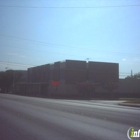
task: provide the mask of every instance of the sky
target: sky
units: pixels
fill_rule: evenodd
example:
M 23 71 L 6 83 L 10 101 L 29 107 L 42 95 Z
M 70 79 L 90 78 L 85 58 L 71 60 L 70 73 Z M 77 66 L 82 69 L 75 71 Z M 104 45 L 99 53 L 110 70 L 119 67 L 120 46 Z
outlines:
M 78 60 L 87 60 L 88 57 L 89 61 L 110 62 L 119 63 L 119 77 L 123 78 L 131 74 L 131 70 L 135 73 L 140 72 L 140 0 L 23 0 L 0 0 L 0 71 L 5 71 L 6 69 L 27 70 L 27 68 L 40 65 L 51 63 L 58 61 L 63 61 L 67 59 Z

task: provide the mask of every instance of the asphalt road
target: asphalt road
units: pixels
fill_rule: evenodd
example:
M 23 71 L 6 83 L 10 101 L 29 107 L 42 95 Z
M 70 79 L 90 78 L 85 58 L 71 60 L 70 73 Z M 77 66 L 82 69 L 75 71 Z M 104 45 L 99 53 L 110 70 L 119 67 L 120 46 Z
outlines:
M 138 108 L 121 106 L 117 105 L 117 101 L 88 101 L 66 100 L 42 99 L 41 98 L 27 97 L 4 94 L 0 94 L 0 140 L 128 140 L 127 135 L 127 131 L 130 127 L 134 127 L 136 130 L 140 129 L 140 109 Z

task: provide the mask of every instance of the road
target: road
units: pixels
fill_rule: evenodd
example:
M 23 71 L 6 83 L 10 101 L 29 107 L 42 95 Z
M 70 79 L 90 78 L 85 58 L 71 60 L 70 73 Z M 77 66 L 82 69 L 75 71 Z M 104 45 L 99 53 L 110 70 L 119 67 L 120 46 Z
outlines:
M 0 94 L 0 140 L 128 140 L 127 135 L 127 131 L 130 127 L 134 127 L 136 130 L 140 129 L 140 109 L 138 108 L 121 106 L 117 105 L 117 100 L 116 102 L 112 101 L 111 102 L 107 101 L 89 101 L 67 100 L 44 99 L 42 98 L 28 97 L 12 95 L 4 94 Z

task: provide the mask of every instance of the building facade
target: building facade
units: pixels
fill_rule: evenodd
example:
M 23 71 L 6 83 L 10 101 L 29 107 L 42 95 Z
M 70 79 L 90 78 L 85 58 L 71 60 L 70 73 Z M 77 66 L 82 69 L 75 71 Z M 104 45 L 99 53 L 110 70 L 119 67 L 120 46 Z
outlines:
M 88 96 L 97 95 L 102 96 L 102 92 L 106 92 L 107 91 L 102 88 L 107 83 L 111 82 L 118 83 L 119 81 L 119 65 L 116 63 L 96 62 L 90 61 L 87 63 L 86 61 L 70 60 L 66 60 L 62 62 L 56 62 L 52 64 L 48 64 L 30 68 L 28 68 L 27 81 L 22 87 L 22 84 L 17 85 L 17 87 L 16 91 L 24 95 L 32 95 L 30 96 L 39 95 L 46 95 L 46 97 L 55 97 L 64 96 L 68 97 L 73 96 L 73 97 L 78 96 L 84 97 Z M 23 92 L 21 92 L 20 88 L 21 86 Z M 95 91 L 96 89 L 96 93 L 95 95 Z

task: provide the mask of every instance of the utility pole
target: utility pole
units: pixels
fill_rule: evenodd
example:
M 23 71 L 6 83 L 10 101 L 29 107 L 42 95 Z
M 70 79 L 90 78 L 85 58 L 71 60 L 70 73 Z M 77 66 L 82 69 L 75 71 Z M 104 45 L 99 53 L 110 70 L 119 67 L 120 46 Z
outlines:
M 14 74 L 13 81 L 13 90 L 14 92 L 15 82 L 15 70 L 13 70 Z
M 15 70 L 13 70 L 13 90 L 14 92 L 15 82 Z M 6 70 L 9 70 L 7 69 L 11 70 L 7 67 L 5 67 Z
M 133 71 L 131 69 L 131 79 L 133 76 Z
M 132 93 L 134 93 L 134 81 L 132 80 L 134 78 L 133 75 L 133 71 L 131 69 L 131 77 L 132 79 L 131 79 L 132 85 L 131 83 L 132 89 Z

